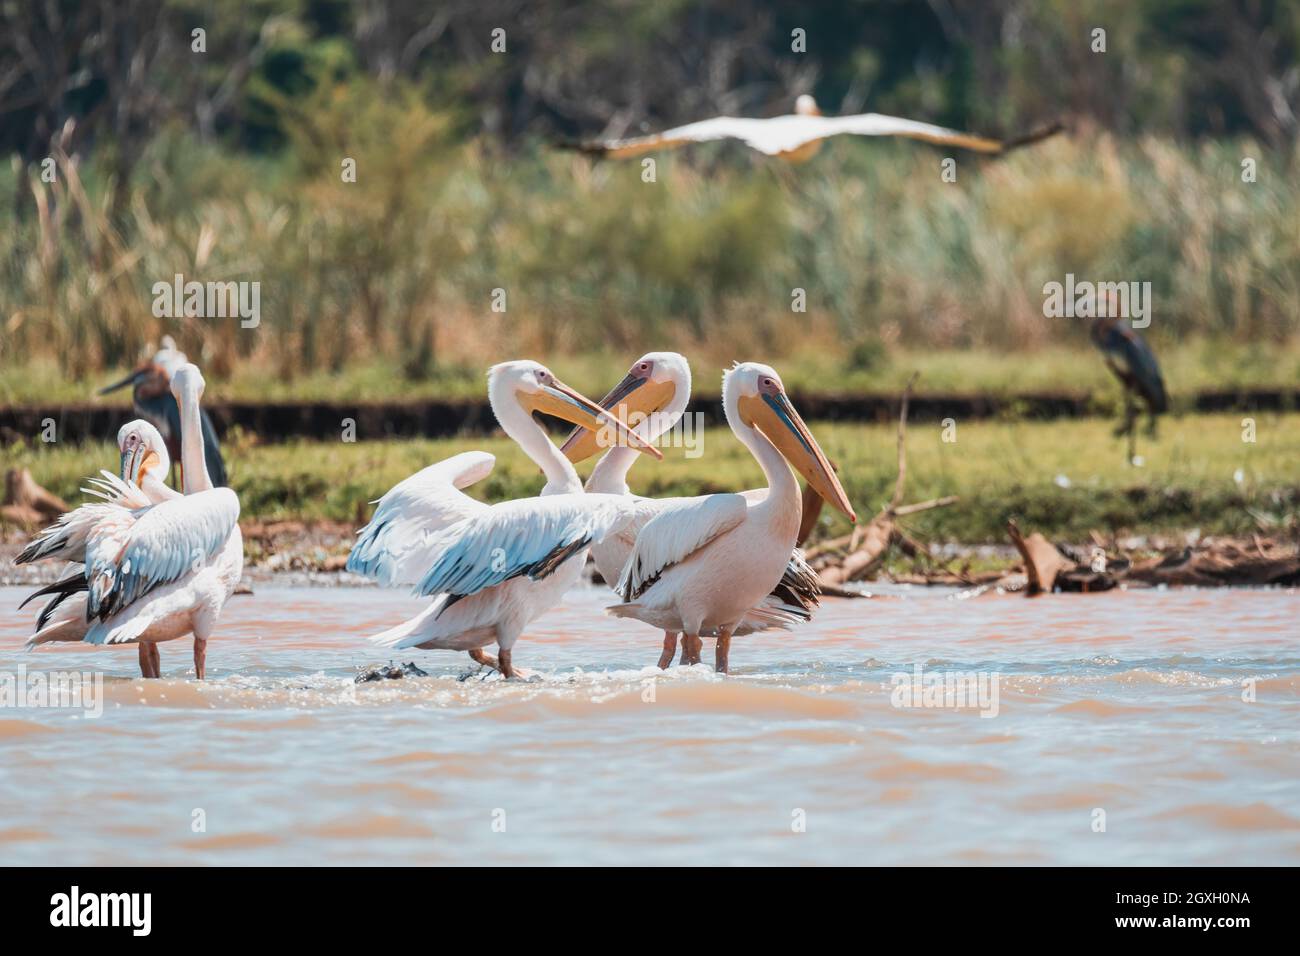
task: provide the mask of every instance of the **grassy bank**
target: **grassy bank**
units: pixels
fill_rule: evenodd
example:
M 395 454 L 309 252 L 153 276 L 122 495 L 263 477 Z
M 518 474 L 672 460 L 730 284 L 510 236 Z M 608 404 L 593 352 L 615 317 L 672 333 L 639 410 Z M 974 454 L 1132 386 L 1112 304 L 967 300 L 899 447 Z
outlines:
M 899 393 L 914 370 L 921 372 L 917 392 L 958 393 L 1005 396 L 1031 392 L 1089 393 L 1102 410 L 1120 402 L 1120 390 L 1096 351 L 1081 342 L 1020 351 L 925 349 L 902 346 L 861 351 L 800 347 L 752 353 L 746 343 L 738 344 L 730 357 L 735 360 L 765 359 L 776 364 L 788 387 L 795 391 Z M 445 364 L 418 378 L 409 380 L 395 362 L 374 357 L 359 359 L 335 374 L 324 371 L 286 378 L 252 360 L 235 367 L 227 378 L 208 373 L 208 401 L 378 401 L 447 398 L 484 399 L 486 365 Z M 1293 387 L 1300 381 L 1300 337 L 1266 348 L 1219 338 L 1199 338 L 1163 345 L 1158 352 L 1174 405 L 1203 390 Z M 697 392 L 718 393 L 723 363 L 705 352 L 667 337 L 647 340 L 641 351 L 565 353 L 546 360 L 558 376 L 586 393 L 599 398 L 641 352 L 663 347 L 686 352 L 692 360 Z M 119 375 L 118 369 L 80 378 L 68 377 L 58 360 L 44 357 L 20 366 L 0 367 L 0 405 L 36 405 L 48 408 L 89 401 L 100 387 Z M 494 355 L 493 361 L 528 355 L 517 350 Z M 1082 327 L 1069 330 L 1081 339 Z
M 1110 435 L 1111 422 L 1100 419 L 1039 423 L 978 422 L 958 425 L 955 443 L 944 443 L 938 425 L 915 425 L 909 432 L 908 501 L 957 494 L 961 503 L 908 518 L 908 527 L 935 539 L 968 543 L 1003 542 L 1006 519 L 1017 515 L 1025 527 L 1076 540 L 1091 530 L 1146 534 L 1199 528 L 1203 533 L 1244 533 L 1256 528 L 1256 514 L 1283 520 L 1300 510 L 1300 414 L 1257 417 L 1257 443 L 1243 443 L 1240 415 L 1177 416 L 1163 422 L 1159 441 L 1142 441 L 1143 468 L 1125 466 L 1121 442 Z M 299 443 L 259 447 L 237 441 L 229 446 L 229 463 L 246 519 L 315 518 L 354 522 L 369 516 L 368 502 L 422 466 L 470 448 L 485 448 L 498 456 L 497 470 L 473 493 L 493 500 L 536 492 L 542 483 L 536 469 L 509 441 L 499 438 L 442 441 Z M 695 494 L 755 487 L 762 477 L 749 455 L 728 431 L 715 429 L 703 433 L 703 457 L 687 459 L 682 449 L 666 449 L 664 462 L 640 462 L 632 475 L 634 490 L 650 495 Z M 886 426 L 813 425 L 828 454 L 840 465 L 842 479 L 860 515 L 868 518 L 889 496 L 895 476 L 894 430 Z M 117 462 L 114 450 L 106 445 L 9 450 L 13 464 L 29 467 L 39 482 L 73 502 L 84 475 Z M 822 533 L 844 530 L 842 517 L 825 516 Z

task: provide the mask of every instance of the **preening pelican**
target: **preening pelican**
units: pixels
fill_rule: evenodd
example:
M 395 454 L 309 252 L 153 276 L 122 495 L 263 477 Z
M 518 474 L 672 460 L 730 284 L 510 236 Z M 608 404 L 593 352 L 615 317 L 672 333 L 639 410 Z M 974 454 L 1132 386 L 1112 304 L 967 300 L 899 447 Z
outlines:
M 163 336 L 161 347 L 150 360 L 145 362 L 124 378 L 100 390 L 102 396 L 129 385 L 133 387 L 133 406 L 137 415 L 153 424 L 161 433 L 173 460 L 180 461 L 181 426 L 180 413 L 175 399 L 171 393 L 171 381 L 175 372 L 187 363 L 187 357 L 177 349 L 174 340 L 169 336 Z M 215 486 L 227 485 L 227 474 L 212 421 L 206 412 L 200 412 L 204 456 L 209 476 Z
M 577 147 L 580 151 L 611 158 L 627 158 L 662 149 L 673 148 L 696 142 L 736 138 L 759 152 L 794 162 L 807 161 L 818 151 L 823 140 L 838 135 L 897 136 L 989 154 L 998 154 L 1050 137 L 1063 128 L 1058 122 L 1018 138 L 1004 141 L 965 133 L 922 122 L 875 113 L 830 117 L 823 116 L 812 96 L 805 94 L 797 97 L 794 113 L 765 119 L 722 116 L 670 129 L 657 134 L 614 140 L 584 142 Z
M 692 377 L 686 357 L 674 352 L 650 352 L 634 362 L 626 376 L 598 403 L 651 443 L 677 426 L 689 402 Z M 737 626 L 735 634 L 744 634 L 771 627 L 786 627 L 809 620 L 818 602 L 819 590 L 816 577 L 797 550 L 792 553 L 785 573 L 776 589 L 747 614 Z M 632 495 L 634 517 L 624 529 L 591 546 L 591 554 L 602 576 L 612 586 L 616 586 L 641 528 L 665 506 L 688 499 L 676 498 L 655 499 Z M 616 443 L 606 451 L 591 473 L 585 487 L 590 492 L 631 496 L 626 480 L 637 454 L 632 448 Z M 602 434 L 576 427 L 560 450 L 575 464 L 600 451 Z M 678 641 L 677 631 L 665 631 L 659 667 L 670 666 Z M 683 644 L 682 663 L 698 662 L 698 634 Z
M 107 473 L 99 484 L 105 501 L 76 510 L 92 509 L 93 520 L 73 522 L 62 520 L 32 543 L 33 557 L 59 556 L 82 563 L 83 582 L 50 615 L 28 642 L 28 647 L 54 641 L 84 641 L 92 644 L 155 643 L 193 634 L 196 677 L 205 677 L 206 645 L 225 602 L 237 584 L 242 570 L 242 537 L 238 528 L 239 502 L 233 490 L 213 487 L 204 464 L 199 404 L 204 384 L 198 369 L 188 363 L 177 369 L 170 384 L 179 409 L 185 495 L 168 494 L 154 503 L 139 486 Z M 123 450 L 124 471 L 142 478 L 152 493 L 160 494 L 162 456 L 135 446 Z M 146 677 L 159 677 L 156 647 L 139 654 Z
M 759 363 L 744 363 L 726 372 L 723 382 L 723 403 L 727 421 L 739 440 L 752 452 L 766 476 L 768 488 L 755 494 L 718 494 L 681 500 L 664 506 L 640 531 L 617 587 L 624 602 L 607 609 L 616 616 L 636 618 L 668 631 L 680 631 L 690 638 L 717 629 L 716 669 L 727 673 L 730 641 L 739 624 L 781 581 L 796 541 L 801 515 L 801 495 L 791 464 L 823 499 L 856 522 L 856 517 L 841 484 L 810 431 L 794 409 L 775 370 Z
M 485 478 L 494 465 L 494 455 L 469 451 L 428 467 L 403 481 L 379 499 L 372 521 L 362 529 L 348 560 L 348 570 L 372 577 L 387 585 L 412 585 L 418 594 L 436 597 L 429 607 L 414 618 L 370 639 L 379 646 L 466 650 L 476 662 L 498 669 L 506 679 L 513 676 L 512 647 L 528 623 L 559 600 L 581 573 L 588 546 L 621 528 L 631 518 L 627 500 L 619 496 L 584 494 L 576 472 L 532 415 L 539 411 L 589 429 L 610 427 L 624 442 L 659 459 L 662 455 L 652 446 L 591 401 L 559 381 L 548 369 L 534 361 L 513 361 L 491 367 L 488 377 L 489 402 L 501 427 L 543 471 L 547 481 L 539 496 L 489 505 L 470 498 L 459 490 Z M 495 661 L 481 650 L 494 641 L 500 650 Z

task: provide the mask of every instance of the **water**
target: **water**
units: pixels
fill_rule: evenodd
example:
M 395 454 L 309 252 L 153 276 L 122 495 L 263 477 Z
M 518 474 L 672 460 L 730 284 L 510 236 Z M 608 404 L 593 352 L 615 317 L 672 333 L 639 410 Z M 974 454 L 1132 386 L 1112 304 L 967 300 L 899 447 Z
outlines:
M 805 631 L 736 638 L 729 679 L 704 666 L 657 672 L 658 636 L 643 625 L 604 618 L 605 589 L 581 587 L 519 642 L 514 659 L 533 674 L 525 683 L 473 676 L 465 654 L 406 651 L 430 676 L 354 686 L 355 666 L 386 661 L 358 639 L 417 611 L 422 602 L 374 589 L 260 588 L 255 596 L 233 599 L 208 650 L 209 681 L 188 682 L 189 642 L 162 645 L 164 681 L 140 681 L 134 649 L 63 647 L 21 651 L 30 617 L 8 613 L 0 624 L 0 671 L 102 668 L 106 706 L 98 720 L 65 708 L 0 709 L 0 864 L 232 864 L 471 863 L 1294 864 L 1300 861 L 1300 634 L 1295 591 L 1159 591 L 1024 598 L 899 588 L 867 601 L 829 601 Z M 930 672 L 998 672 L 998 715 L 985 719 L 977 709 L 894 707 L 891 677 L 920 664 Z M 0 588 L 0 607 L 14 609 L 24 591 Z M 1242 700 L 1247 679 L 1254 679 L 1254 702 Z

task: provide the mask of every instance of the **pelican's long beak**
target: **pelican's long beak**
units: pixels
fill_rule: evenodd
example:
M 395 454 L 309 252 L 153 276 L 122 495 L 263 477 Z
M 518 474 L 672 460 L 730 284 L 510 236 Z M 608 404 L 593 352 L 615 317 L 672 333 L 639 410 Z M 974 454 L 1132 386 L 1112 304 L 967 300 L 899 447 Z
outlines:
M 105 395 L 113 392 L 128 386 L 133 386 L 139 382 L 148 372 L 148 366 L 142 366 L 118 381 L 99 390 L 98 395 Z
M 120 459 L 120 478 L 139 486 L 144 476 L 153 468 L 159 465 L 161 461 L 157 453 L 143 444 L 139 444 L 130 452 L 122 453 Z
M 851 521 L 856 522 L 856 515 L 836 474 L 813 436 L 784 393 L 775 395 L 743 396 L 738 403 L 742 418 L 749 425 L 759 428 L 804 478 L 817 494 L 833 507 L 845 514 Z
M 598 403 L 600 407 L 610 412 L 626 425 L 634 428 L 654 414 L 662 410 L 674 397 L 677 387 L 671 382 L 653 382 L 648 377 L 628 374 Z M 576 427 L 561 447 L 561 451 L 575 464 L 588 458 L 612 444 L 610 434 Z
M 556 417 L 590 431 L 609 431 L 606 442 L 624 444 L 658 459 L 663 459 L 659 450 L 636 434 L 617 418 L 575 390 L 555 380 L 551 385 L 542 387 L 538 392 L 520 393 L 520 402 L 530 412 L 541 412 Z

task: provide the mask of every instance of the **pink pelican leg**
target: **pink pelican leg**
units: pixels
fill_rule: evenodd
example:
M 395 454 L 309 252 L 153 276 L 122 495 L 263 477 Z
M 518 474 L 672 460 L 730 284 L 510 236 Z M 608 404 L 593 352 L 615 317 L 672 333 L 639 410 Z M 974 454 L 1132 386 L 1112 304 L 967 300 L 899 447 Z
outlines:
M 673 658 L 676 654 L 678 639 L 677 633 L 672 631 L 664 631 L 663 650 L 658 662 L 659 669 L 667 669 L 672 663 Z

